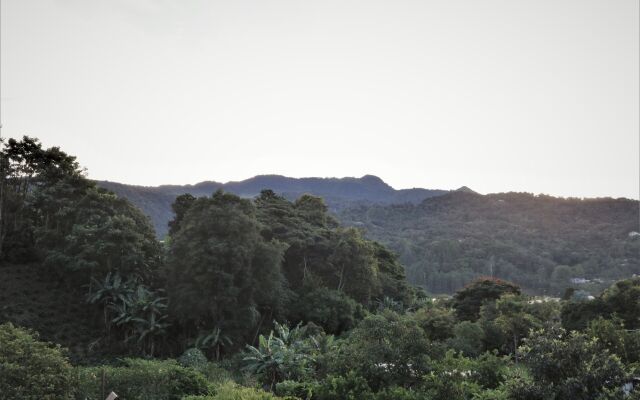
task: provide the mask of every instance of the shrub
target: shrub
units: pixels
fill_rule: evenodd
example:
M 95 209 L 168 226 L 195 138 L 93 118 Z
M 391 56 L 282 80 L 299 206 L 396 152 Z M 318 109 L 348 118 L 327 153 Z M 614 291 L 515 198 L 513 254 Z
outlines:
M 372 400 L 374 396 L 365 378 L 356 374 L 355 372 L 351 371 L 344 376 L 328 375 L 317 388 L 317 399 L 322 400 Z
M 261 389 L 242 387 L 232 382 L 228 382 L 221 385 L 215 389 L 215 394 L 204 396 L 188 396 L 183 398 L 183 400 L 273 400 L 284 399 L 286 398 L 278 397 Z
M 179 364 L 185 367 L 190 367 L 200 371 L 207 367 L 206 366 L 208 361 L 206 357 L 202 351 L 196 348 L 190 348 L 185 351 L 178 359 Z
M 42 400 L 71 399 L 74 384 L 73 379 L 73 370 L 60 347 L 43 342 L 37 341 L 37 334 L 14 326 L 9 323 L 0 325 L 0 393 L 5 399 Z
M 401 387 L 394 386 L 394 387 L 387 388 L 379 392 L 375 396 L 375 400 L 424 400 L 424 393 Z
M 382 313 L 368 316 L 340 342 L 337 349 L 327 354 L 326 361 L 328 372 L 338 375 L 344 375 L 351 371 L 365 379 L 369 387 L 374 391 L 378 391 L 385 387 L 395 386 L 412 387 L 421 381 L 421 377 L 430 370 L 429 359 L 436 356 L 439 349 L 433 343 L 428 341 L 424 332 L 411 315 L 400 315 L 385 309 Z
M 208 362 L 200 371 L 211 384 L 218 384 L 233 380 L 233 374 L 228 370 L 223 367 L 217 363 L 213 362 Z
M 306 400 L 308 399 L 317 398 L 314 395 L 319 384 L 315 381 L 307 382 L 300 382 L 289 380 L 281 382 L 276 385 L 275 393 L 280 396 L 288 396 Z
M 98 400 L 103 400 L 102 385 L 102 374 L 104 373 L 106 384 L 106 392 L 114 391 L 121 398 L 129 400 L 180 400 L 184 396 L 206 394 L 210 392 L 208 382 L 201 373 L 193 369 L 181 366 L 174 360 L 159 361 L 155 360 L 125 359 L 124 365 L 118 366 L 81 367 L 78 369 L 79 383 L 77 399 Z

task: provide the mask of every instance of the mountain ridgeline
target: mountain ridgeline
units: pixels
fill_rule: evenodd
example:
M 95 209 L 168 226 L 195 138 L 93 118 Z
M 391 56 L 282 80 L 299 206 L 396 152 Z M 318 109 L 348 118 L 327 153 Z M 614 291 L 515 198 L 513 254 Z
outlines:
M 276 175 L 261 175 L 243 181 L 223 183 L 208 181 L 190 185 L 166 185 L 151 187 L 128 185 L 107 181 L 97 181 L 98 185 L 126 198 L 141 209 L 150 217 L 159 237 L 164 237 L 168 230 L 167 225 L 173 216 L 171 205 L 177 196 L 188 193 L 197 197 L 208 196 L 220 189 L 245 198 L 255 198 L 264 189 L 269 189 L 291 201 L 295 200 L 304 194 L 310 194 L 324 198 L 330 211 L 335 213 L 346 208 L 361 204 L 384 204 L 418 203 L 427 198 L 442 195 L 449 191 L 417 188 L 396 190 L 376 176 L 366 175 L 360 178 L 293 178 Z
M 267 188 L 292 201 L 307 193 L 324 198 L 330 210 L 342 224 L 363 228 L 368 237 L 381 242 L 395 251 L 404 265 L 410 283 L 424 288 L 431 293 L 453 293 L 475 278 L 482 276 L 493 276 L 514 281 L 532 293 L 560 295 L 569 287 L 594 293 L 609 285 L 614 280 L 640 274 L 640 237 L 634 233 L 639 231 L 639 205 L 637 200 L 604 198 L 596 199 L 559 198 L 525 193 L 508 193 L 481 195 L 466 187 L 453 191 L 421 189 L 396 190 L 377 177 L 369 175 L 359 178 L 291 178 L 274 175 L 262 175 L 243 181 L 226 183 L 204 182 L 195 185 L 177 186 L 142 187 L 109 182 L 97 182 L 102 186 L 129 200 L 149 215 L 160 237 L 166 234 L 168 221 L 174 216 L 170 206 L 178 195 L 189 193 L 197 197 L 207 196 L 220 189 L 251 199 Z

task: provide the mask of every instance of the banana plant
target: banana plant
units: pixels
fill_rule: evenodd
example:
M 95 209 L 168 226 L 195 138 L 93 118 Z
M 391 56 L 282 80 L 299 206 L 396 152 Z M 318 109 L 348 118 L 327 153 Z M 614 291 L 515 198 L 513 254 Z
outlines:
M 93 279 L 92 290 L 87 297 L 87 303 L 102 303 L 103 307 L 107 337 L 110 336 L 111 326 L 116 325 L 124 336 L 125 342 L 130 343 L 134 338 L 142 348 L 143 353 L 154 354 L 156 337 L 164 334 L 169 325 L 166 321 L 167 298 L 159 296 L 159 293 L 152 290 L 134 280 L 123 281 L 119 274 L 109 274 L 101 281 Z
M 297 379 L 308 374 L 313 363 L 313 351 L 303 336 L 304 332 L 299 325 L 292 329 L 285 325 L 274 322 L 275 330 L 270 332 L 269 336 L 260 335 L 258 341 L 258 347 L 247 345 L 243 360 L 245 364 L 244 370 L 255 375 L 267 386 L 272 390 L 276 383 L 286 379 Z
M 90 290 L 87 296 L 87 302 L 91 304 L 101 303 L 103 308 L 103 316 L 106 336 L 110 337 L 111 328 L 113 321 L 110 312 L 116 304 L 125 304 L 129 301 L 133 291 L 132 284 L 130 281 L 124 281 L 118 273 L 113 274 L 109 272 L 102 281 L 92 278 L 92 283 L 90 286 Z
M 171 325 L 166 322 L 167 316 L 154 313 L 149 313 L 146 318 L 134 318 L 135 326 L 135 330 L 137 338 L 137 342 L 143 346 L 143 348 L 148 349 L 148 355 L 152 357 L 154 356 L 156 340 L 155 337 L 165 335 L 166 329 Z
M 201 350 L 214 349 L 215 359 L 219 360 L 221 347 L 230 346 L 234 343 L 227 335 L 222 334 L 222 331 L 218 326 L 211 331 L 209 332 L 204 332 L 200 333 L 195 341 L 194 347 L 195 347 Z

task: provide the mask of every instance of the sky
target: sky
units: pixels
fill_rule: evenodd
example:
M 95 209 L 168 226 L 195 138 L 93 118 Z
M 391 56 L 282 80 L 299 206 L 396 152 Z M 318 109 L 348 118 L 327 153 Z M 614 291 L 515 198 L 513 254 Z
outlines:
M 451 189 L 465 185 L 481 193 L 519 191 L 577 197 L 640 197 L 639 0 L 416 0 L 288 0 L 0 0 L 0 65 L 2 137 L 29 135 L 78 157 L 90 178 L 145 185 L 241 180 L 259 174 L 332 177 L 377 175 L 397 189 L 415 187 Z

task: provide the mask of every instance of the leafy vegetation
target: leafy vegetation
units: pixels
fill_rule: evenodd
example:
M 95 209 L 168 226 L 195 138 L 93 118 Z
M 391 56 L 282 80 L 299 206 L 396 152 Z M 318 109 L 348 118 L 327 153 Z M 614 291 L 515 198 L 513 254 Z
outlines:
M 174 360 L 164 361 L 133 359 L 125 359 L 121 365 L 111 366 L 83 367 L 78 369 L 79 380 L 77 390 L 83 399 L 103 400 L 110 391 L 117 393 L 121 398 L 128 399 L 178 400 L 187 395 L 207 394 L 210 389 L 209 384 L 202 374 L 191 368 L 182 367 Z M 104 380 L 104 388 L 109 388 L 108 393 L 102 393 Z
M 72 367 L 59 346 L 38 341 L 37 336 L 28 331 L 15 327 L 10 323 L 0 324 L 0 392 L 5 399 L 43 399 L 54 400 L 71 398 L 74 385 L 74 376 Z
M 466 399 L 555 400 L 568 399 L 640 399 L 640 277 L 617 280 L 595 296 L 568 289 L 563 299 L 531 296 L 516 283 L 490 277 L 471 279 L 452 296 L 432 297 L 405 282 L 404 269 L 394 254 L 380 243 L 367 239 L 361 230 L 340 225 L 321 198 L 305 194 L 293 201 L 265 189 L 253 200 L 219 190 L 207 197 L 178 196 L 166 241 L 157 242 L 147 219 L 131 204 L 85 179 L 74 159 L 57 148 L 43 149 L 37 139 L 8 140 L 1 153 L 0 228 L 3 232 L 0 275 L 0 393 L 10 399 L 102 399 L 112 390 L 125 399 L 304 399 L 308 400 L 367 399 Z M 613 201 L 596 216 L 590 204 L 582 206 L 585 221 L 600 217 L 602 237 L 621 245 L 610 250 L 609 262 L 623 256 L 633 263 L 634 241 L 615 242 L 614 225 L 628 228 L 609 213 L 629 214 L 625 204 Z M 483 257 L 493 269 L 513 253 L 469 253 L 466 247 L 439 247 L 431 242 L 426 260 L 439 260 L 435 268 L 444 268 L 459 257 Z M 589 257 L 598 255 L 589 235 L 578 241 L 568 228 L 565 246 L 584 246 Z M 562 268 L 542 269 L 557 279 L 571 277 L 575 263 L 563 261 Z M 43 339 L 68 346 L 74 366 L 60 346 L 39 341 L 36 333 L 14 325 L 40 330 Z M 527 235 L 511 227 L 512 243 Z M 570 200 L 562 216 L 571 215 L 575 205 Z M 620 265 L 616 273 L 630 272 L 634 268 Z M 529 199 L 534 210 L 542 199 Z M 469 232 L 481 233 L 471 222 Z M 502 223 L 516 217 L 508 212 Z M 429 209 L 437 219 L 439 207 Z M 524 270 L 532 266 L 521 258 Z
M 400 255 L 400 260 L 406 267 L 407 281 L 432 293 L 453 293 L 478 277 L 489 276 L 514 282 L 531 294 L 560 296 L 570 287 L 597 294 L 616 280 L 640 273 L 640 237 L 633 233 L 639 231 L 640 208 L 637 200 L 604 198 L 600 199 L 567 199 L 523 193 L 508 193 L 481 195 L 466 191 L 455 191 L 441 196 L 429 198 L 419 204 L 387 205 L 364 205 L 344 210 L 337 215 L 344 224 L 362 227 L 367 231 L 367 236 L 388 246 Z
M 475 278 L 482 276 L 491 276 L 515 282 L 529 293 L 559 296 L 569 287 L 596 294 L 615 281 L 639 272 L 640 237 L 631 234 L 638 231 L 639 208 L 636 200 L 607 198 L 597 199 L 558 198 L 542 195 L 536 196 L 526 193 L 502 193 L 483 196 L 464 188 L 451 192 L 420 189 L 395 191 L 376 177 L 333 179 L 297 179 L 274 176 L 260 176 L 245 181 L 226 184 L 207 182 L 191 186 L 163 186 L 155 188 L 138 187 L 106 182 L 98 183 L 130 200 L 150 216 L 159 235 L 163 237 L 167 231 L 167 221 L 172 219 L 171 206 L 177 196 L 187 193 L 205 197 L 220 188 L 246 198 L 258 196 L 261 190 L 268 188 L 290 200 L 299 199 L 305 192 L 324 197 L 330 211 L 344 224 L 364 229 L 368 238 L 378 241 L 397 253 L 405 267 L 408 282 L 421 287 L 432 293 L 453 293 Z

